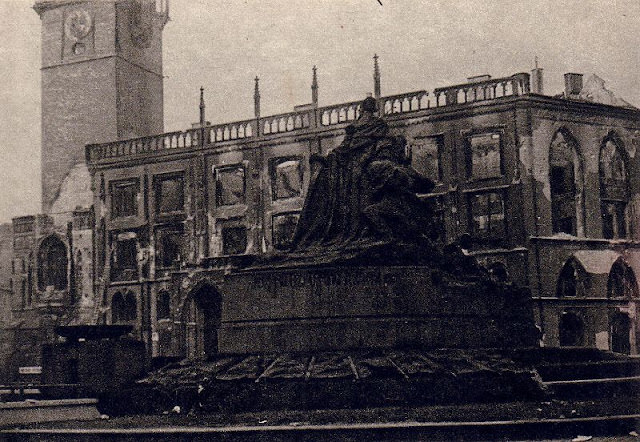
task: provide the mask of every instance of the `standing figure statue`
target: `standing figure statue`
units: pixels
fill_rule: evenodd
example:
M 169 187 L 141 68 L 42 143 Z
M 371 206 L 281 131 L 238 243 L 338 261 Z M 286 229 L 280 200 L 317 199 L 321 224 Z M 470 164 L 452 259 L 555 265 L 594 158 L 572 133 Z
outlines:
M 360 118 L 347 128 L 343 142 L 325 157 L 314 155 L 311 159 L 313 175 L 293 240 L 292 251 L 299 252 L 321 249 L 337 250 L 347 247 L 363 247 L 384 242 L 427 242 L 434 232 L 431 207 L 416 196 L 416 192 L 426 193 L 432 190 L 434 183 L 429 179 L 418 174 L 410 165 L 405 153 L 406 140 L 402 137 L 390 135 L 387 123 L 375 115 L 378 103 L 371 96 L 362 102 Z

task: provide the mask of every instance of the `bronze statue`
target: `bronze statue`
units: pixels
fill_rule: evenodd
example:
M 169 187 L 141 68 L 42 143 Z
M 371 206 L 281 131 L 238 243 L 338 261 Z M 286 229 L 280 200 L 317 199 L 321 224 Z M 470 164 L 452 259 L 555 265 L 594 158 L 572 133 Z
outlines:
M 375 99 L 368 97 L 362 102 L 360 118 L 347 128 L 343 142 L 325 157 L 312 156 L 311 161 L 314 172 L 293 241 L 292 251 L 307 251 L 315 249 L 339 249 L 346 246 L 365 246 L 372 243 L 405 241 L 414 242 L 428 241 L 433 232 L 430 206 L 418 198 L 416 192 L 430 192 L 434 185 L 431 180 L 418 174 L 410 165 L 405 153 L 406 140 L 402 137 L 392 136 L 386 122 L 375 115 L 377 104 Z

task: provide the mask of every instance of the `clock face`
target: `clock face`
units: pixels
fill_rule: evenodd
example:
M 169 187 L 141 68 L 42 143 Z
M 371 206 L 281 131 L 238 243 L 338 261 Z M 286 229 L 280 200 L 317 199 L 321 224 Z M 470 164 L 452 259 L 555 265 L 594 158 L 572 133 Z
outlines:
M 88 11 L 82 9 L 78 9 L 69 13 L 66 18 L 65 27 L 65 33 L 68 38 L 75 40 L 80 40 L 87 36 L 90 32 L 92 27 L 92 18 Z

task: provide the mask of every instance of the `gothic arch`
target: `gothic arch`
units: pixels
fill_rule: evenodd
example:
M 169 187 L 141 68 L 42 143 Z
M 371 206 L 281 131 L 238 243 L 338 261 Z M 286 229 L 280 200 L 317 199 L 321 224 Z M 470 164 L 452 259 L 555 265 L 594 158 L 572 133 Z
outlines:
M 55 234 L 46 237 L 41 241 L 38 250 L 38 289 L 42 291 L 46 290 L 50 286 L 57 290 L 63 290 L 67 288 L 68 284 L 68 264 L 67 245 Z
M 572 257 L 566 261 L 561 270 L 557 279 L 556 296 L 558 298 L 573 298 L 583 295 L 582 285 L 586 272 L 584 268 L 576 258 Z
M 599 152 L 599 185 L 601 205 L 602 229 L 602 234 L 605 239 L 625 238 L 628 234 L 628 219 L 627 208 L 629 200 L 629 183 L 628 168 L 629 160 L 621 138 L 612 130 L 602 141 Z
M 129 289 L 123 293 L 118 291 L 112 296 L 111 305 L 111 321 L 113 324 L 120 323 L 124 323 L 134 321 L 137 319 L 137 301 L 135 295 Z
M 626 299 L 636 299 L 640 297 L 637 280 L 632 268 L 620 256 L 613 264 L 609 273 L 607 285 L 607 298 Z
M 220 326 L 222 302 L 221 295 L 215 285 L 205 279 L 195 284 L 185 299 L 181 309 L 181 316 L 183 327 L 183 345 L 185 356 L 190 359 L 208 359 L 218 354 L 218 331 Z
M 549 176 L 553 233 L 565 233 L 577 236 L 583 236 L 584 232 L 584 170 L 581 149 L 576 139 L 567 128 L 562 127 L 557 130 L 551 140 L 549 151 Z

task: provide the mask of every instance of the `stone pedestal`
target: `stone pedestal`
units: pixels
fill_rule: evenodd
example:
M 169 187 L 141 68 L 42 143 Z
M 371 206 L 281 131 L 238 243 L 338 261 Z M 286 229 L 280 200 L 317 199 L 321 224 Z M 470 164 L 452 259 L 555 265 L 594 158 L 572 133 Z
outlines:
M 222 295 L 222 317 L 218 336 L 219 352 L 233 354 L 300 352 L 331 350 L 390 348 L 512 348 L 538 345 L 529 292 L 508 284 L 495 283 L 486 278 L 461 280 L 433 271 L 429 266 L 306 266 L 291 268 L 241 270 L 227 275 L 219 288 Z

